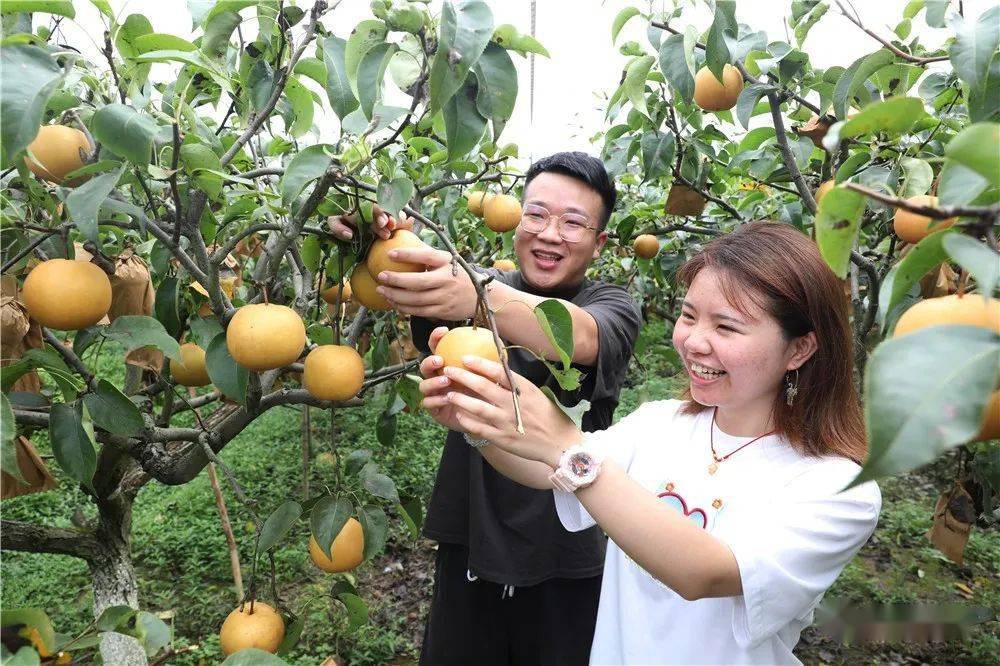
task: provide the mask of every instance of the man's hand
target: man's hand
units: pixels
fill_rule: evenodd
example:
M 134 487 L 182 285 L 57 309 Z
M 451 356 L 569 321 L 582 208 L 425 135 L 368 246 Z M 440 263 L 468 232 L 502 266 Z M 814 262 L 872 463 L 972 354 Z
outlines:
M 457 321 L 474 316 L 478 297 L 470 276 L 460 267 L 452 265 L 452 255 L 448 252 L 429 248 L 402 248 L 389 252 L 390 258 L 400 261 L 422 264 L 429 268 L 426 272 L 405 273 L 385 271 L 375 278 L 382 285 L 378 289 L 392 304 L 394 309 L 402 313 L 438 320 Z
M 382 210 L 378 205 L 373 204 L 373 220 L 371 224 L 371 231 L 383 239 L 388 239 L 394 230 L 401 229 L 412 229 L 414 222 L 412 218 L 408 218 L 400 214 L 401 221 Z M 327 222 L 330 232 L 342 240 L 348 241 L 352 239 L 357 229 L 357 215 L 346 215 L 328 216 Z

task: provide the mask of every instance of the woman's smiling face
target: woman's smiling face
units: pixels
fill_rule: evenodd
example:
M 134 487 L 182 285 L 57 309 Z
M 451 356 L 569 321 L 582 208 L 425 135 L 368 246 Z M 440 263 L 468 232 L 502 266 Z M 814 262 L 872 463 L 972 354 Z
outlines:
M 769 415 L 785 374 L 805 362 L 815 348 L 813 333 L 791 340 L 787 340 L 777 320 L 767 312 L 748 294 L 737 287 L 735 297 L 739 298 L 744 314 L 728 301 L 716 270 L 706 267 L 696 275 L 689 288 L 673 333 L 673 344 L 681 357 L 689 377 L 692 398 L 700 404 L 734 410 L 742 415 L 757 414 Z

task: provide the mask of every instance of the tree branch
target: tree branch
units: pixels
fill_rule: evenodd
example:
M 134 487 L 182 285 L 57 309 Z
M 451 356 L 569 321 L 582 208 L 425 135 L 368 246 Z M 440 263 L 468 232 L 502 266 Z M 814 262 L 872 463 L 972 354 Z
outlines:
M 71 347 L 67 347 L 48 327 L 42 327 L 43 337 L 84 380 L 89 389 L 94 390 L 97 385 L 97 379 L 80 358 L 76 354 Z
M 929 63 L 947 61 L 951 57 L 947 55 L 927 57 L 921 57 L 910 54 L 903 51 L 894 45 L 863 25 L 858 18 L 851 16 L 844 7 L 840 0 L 836 0 L 836 4 L 846 18 L 852 23 L 881 44 L 884 47 L 899 57 L 907 61 L 921 66 Z
M 327 3 L 323 0 L 316 0 L 310 13 L 310 21 L 305 30 L 302 41 L 293 53 L 285 67 L 280 70 L 271 95 L 259 112 L 253 116 L 247 128 L 237 138 L 220 160 L 222 167 L 228 165 L 241 149 L 257 132 L 270 115 L 280 99 L 290 73 L 308 45 L 314 38 L 319 20 L 327 9 Z
M 930 206 L 914 204 L 904 199 L 884 194 L 858 184 L 847 182 L 843 186 L 882 203 L 935 219 L 946 219 L 952 217 L 974 217 L 988 221 L 992 220 L 995 225 L 1000 214 L 1000 204 L 993 204 L 989 206 Z
M 815 214 L 817 205 L 812 193 L 796 163 L 789 146 L 786 132 L 781 114 L 780 101 L 776 92 L 767 93 L 773 122 L 776 133 L 776 140 L 786 167 L 790 174 L 800 197 L 803 201 L 810 213 Z
M 483 304 L 488 326 L 491 330 L 508 383 L 512 390 L 513 405 L 515 413 L 517 432 L 524 434 L 518 393 L 509 364 L 505 345 L 500 337 L 493 310 L 489 306 L 489 300 L 486 285 L 492 278 L 488 275 L 477 272 L 460 254 L 446 232 L 436 223 L 409 206 L 405 206 L 404 211 L 407 215 L 415 218 L 435 233 L 453 256 L 453 261 L 458 262 L 468 275 L 477 292 L 478 302 Z
M 93 537 L 92 533 L 10 520 L 1 520 L 0 525 L 0 532 L 2 532 L 2 549 L 23 552 L 57 554 L 73 556 L 89 561 L 100 554 L 100 549 Z
M 496 160 L 487 161 L 483 169 L 476 175 L 468 178 L 443 180 L 423 188 L 419 188 L 417 191 L 420 197 L 425 197 L 430 194 L 446 187 L 458 185 L 464 185 L 477 182 L 490 181 L 496 181 L 501 179 L 502 174 L 485 175 L 491 167 L 507 160 L 507 156 Z

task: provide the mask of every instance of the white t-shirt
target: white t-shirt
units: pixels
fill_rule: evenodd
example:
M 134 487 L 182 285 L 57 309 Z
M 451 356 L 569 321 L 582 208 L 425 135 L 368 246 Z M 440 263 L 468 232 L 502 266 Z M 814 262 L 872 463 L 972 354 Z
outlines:
M 648 402 L 608 430 L 586 434 L 586 445 L 599 447 L 634 479 L 677 510 L 685 509 L 691 520 L 731 547 L 739 566 L 743 596 L 686 601 L 633 562 L 614 542 L 608 544 L 590 664 L 800 664 L 792 651 L 826 590 L 873 532 L 881 505 L 880 489 L 872 481 L 840 493 L 856 475 L 860 466 L 842 457 L 809 457 L 795 451 L 782 436 L 766 436 L 720 464 L 715 475 L 709 475 L 712 409 L 695 416 L 679 414 L 682 400 Z M 579 531 L 596 523 L 572 492 L 553 491 L 559 517 L 566 530 Z M 716 427 L 714 435 L 716 453 L 722 457 L 752 439 L 727 435 Z

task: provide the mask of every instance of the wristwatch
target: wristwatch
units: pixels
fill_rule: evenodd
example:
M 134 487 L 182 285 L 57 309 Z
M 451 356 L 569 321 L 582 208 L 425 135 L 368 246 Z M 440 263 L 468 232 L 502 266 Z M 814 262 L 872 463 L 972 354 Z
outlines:
M 558 465 L 548 479 L 556 489 L 568 492 L 574 492 L 593 483 L 601 470 L 603 456 L 592 449 L 581 445 L 574 445 L 562 453 Z

